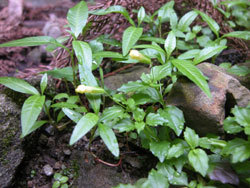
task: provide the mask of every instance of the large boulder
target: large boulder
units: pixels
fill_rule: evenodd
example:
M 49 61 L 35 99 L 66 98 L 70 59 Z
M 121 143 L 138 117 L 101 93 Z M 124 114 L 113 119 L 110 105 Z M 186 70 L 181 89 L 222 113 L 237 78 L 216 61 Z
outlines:
M 24 151 L 21 144 L 22 144 L 20 137 L 21 132 L 20 121 L 20 110 L 18 106 L 13 102 L 12 102 L 10 98 L 5 95 L 0 93 L 0 107 L 1 105 L 0 112 L 0 180 L 2 188 L 9 187 L 13 181 L 14 175 L 18 166 L 19 166 L 21 162 L 24 157 Z
M 209 78 L 208 82 L 212 96 L 212 99 L 208 98 L 204 92 L 203 93 L 201 89 L 188 79 L 184 78 L 179 79 L 175 84 L 168 97 L 166 103 L 170 105 L 174 105 L 178 107 L 183 111 L 187 125 L 193 128 L 202 135 L 209 133 L 223 133 L 223 121 L 229 113 L 231 108 L 235 105 L 243 107 L 247 106 L 250 101 L 250 91 L 246 87 L 242 86 L 238 80 L 227 74 L 217 66 L 209 63 L 203 63 L 197 66 L 203 73 L 207 77 Z

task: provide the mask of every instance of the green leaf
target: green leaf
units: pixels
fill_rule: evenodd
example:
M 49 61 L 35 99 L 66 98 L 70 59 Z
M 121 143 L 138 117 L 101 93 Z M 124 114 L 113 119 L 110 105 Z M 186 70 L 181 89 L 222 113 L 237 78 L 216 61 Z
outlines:
M 93 57 L 96 58 L 113 58 L 120 59 L 124 59 L 124 56 L 121 54 L 117 52 L 107 51 L 99 51 L 101 52 L 97 52 L 93 54 Z
M 195 10 L 195 12 L 197 12 L 208 25 L 213 32 L 214 32 L 218 39 L 219 35 L 219 31 L 220 27 L 219 26 L 216 22 L 216 21 L 211 18 L 206 14 L 198 10 Z
M 68 109 L 74 108 L 78 108 L 78 105 L 66 102 L 60 102 L 56 103 L 52 105 L 51 106 L 51 107 L 56 108 L 70 108 Z
M 157 11 L 155 12 L 153 16 L 158 13 L 158 20 L 161 22 L 159 23 L 163 23 L 169 21 L 170 21 L 171 14 L 175 13 L 175 10 L 174 12 L 173 7 L 175 2 L 173 1 L 171 1 L 167 3 L 163 6 Z
M 227 33 L 222 36 L 222 38 L 226 37 L 230 37 L 239 38 L 246 40 L 250 40 L 250 31 L 236 31 L 228 33 Z
M 170 149 L 168 151 L 167 159 L 170 159 L 174 157 L 175 158 L 177 158 L 184 154 L 184 148 L 183 144 L 179 143 L 178 144 L 172 145 Z
M 236 122 L 235 117 L 227 117 L 223 122 L 223 127 L 225 131 L 229 134 L 235 134 L 240 132 L 243 131 L 243 128 Z
M 209 160 L 207 155 L 205 151 L 201 149 L 194 149 L 190 151 L 188 155 L 188 159 L 190 163 L 195 170 L 196 171 L 200 173 L 204 178 L 207 173 L 208 167 L 208 160 Z
M 47 36 L 38 36 L 36 37 L 29 37 L 16 40 L 8 42 L 1 44 L 0 43 L 0 47 L 16 47 L 21 46 L 25 47 L 30 46 L 36 46 L 50 44 L 57 44 L 55 45 L 61 44 L 57 42 L 54 38 Z
M 116 118 L 121 117 L 123 116 L 124 110 L 122 107 L 118 106 L 111 106 L 113 107 L 106 108 L 103 112 L 103 113 L 100 118 L 100 121 L 103 122 L 104 122 L 116 119 Z
M 168 151 L 170 147 L 170 143 L 167 141 L 162 141 L 158 142 L 150 142 L 150 151 L 161 161 L 159 162 L 163 162 L 167 156 L 168 155 Z
M 199 54 L 201 50 L 197 49 L 192 49 L 194 50 L 189 50 L 185 52 L 178 56 L 178 59 L 182 60 L 191 59 L 198 55 Z
M 87 113 L 86 115 L 81 118 L 75 127 L 71 136 L 70 141 L 70 145 L 73 145 L 75 143 L 87 133 L 96 125 L 99 119 L 100 118 L 96 115 L 92 113 Z
M 137 45 L 132 47 L 135 48 L 143 48 L 147 49 L 148 48 L 153 49 L 163 54 L 165 54 L 165 52 L 160 46 L 145 44 L 147 45 Z
M 30 134 L 31 133 L 37 129 L 39 128 L 46 123 L 47 123 L 49 122 L 44 120 L 42 121 L 36 121 L 33 125 L 29 130 L 26 135 Z M 21 137 L 24 137 L 22 134 Z
M 148 86 L 146 86 L 140 81 L 133 82 L 131 81 L 126 84 L 123 84 L 122 87 L 119 88 L 118 91 L 127 93 L 132 92 L 136 92 L 137 90 L 137 92 L 147 89 Z
M 151 73 L 150 74 L 154 81 L 158 81 L 166 77 L 171 75 L 172 70 L 172 66 L 171 63 L 166 63 L 166 64 L 159 66 L 155 66 L 151 69 Z
M 214 47 L 207 47 L 200 51 L 200 53 L 195 56 L 194 61 L 194 65 L 195 65 L 214 56 L 214 55 L 218 54 L 223 50 L 228 47 L 224 46 L 216 46 Z
M 61 93 L 57 94 L 56 96 L 54 96 L 53 100 L 59 100 L 63 98 L 64 98 L 68 99 L 69 97 L 67 93 Z
M 80 1 L 78 4 L 71 8 L 69 10 L 67 14 L 67 20 L 68 20 L 71 31 L 73 32 L 76 38 L 77 38 L 82 31 L 87 22 L 88 16 L 88 7 L 85 1 Z
M 143 131 L 145 127 L 145 123 L 143 122 L 135 122 L 135 125 L 134 125 L 138 133 L 138 134 L 142 131 Z
M 232 163 L 235 163 L 242 162 L 250 158 L 250 142 L 239 138 L 236 138 L 232 140 L 228 142 L 228 143 L 225 148 L 224 146 L 223 153 L 224 153 L 228 155 L 232 154 Z
M 169 186 L 168 179 L 164 176 L 155 170 L 154 169 L 150 171 L 148 178 L 150 185 L 149 184 L 148 188 L 150 187 L 151 188 L 168 188 Z
M 149 36 L 141 36 L 139 40 L 147 41 L 151 42 L 155 42 L 160 44 L 164 44 L 165 42 L 165 40 L 161 38 Z
M 139 10 L 137 15 L 138 19 L 138 26 L 140 26 L 140 25 L 144 19 L 146 15 L 144 7 L 142 6 Z
M 200 70 L 191 63 L 189 61 L 185 60 L 183 60 L 175 59 L 171 61 L 175 67 L 177 67 L 178 70 L 192 81 L 199 87 L 200 87 L 207 96 L 211 98 L 211 95 L 208 84 L 205 77 L 204 76 Z
M 250 107 L 243 108 L 241 107 L 235 106 L 232 110 L 233 115 L 234 113 L 235 119 L 239 125 L 240 124 L 241 126 L 245 126 L 243 127 L 250 125 Z
M 182 17 L 179 22 L 178 25 L 178 29 L 184 32 L 187 30 L 187 29 L 196 18 L 198 15 L 195 11 L 191 11 L 187 13 L 183 16 Z
M 155 126 L 162 125 L 167 121 L 159 114 L 149 113 L 146 118 L 146 124 L 151 126 Z
M 120 120 L 117 124 L 113 126 L 113 129 L 116 129 L 120 132 L 129 132 L 134 130 L 135 129 L 135 125 L 133 123 L 131 119 L 127 118 Z
M 59 69 L 55 68 L 57 69 L 46 71 L 41 72 L 39 73 L 43 74 L 47 73 L 47 75 L 50 75 L 54 77 L 54 78 L 58 78 L 60 79 L 64 78 L 69 81 L 72 82 L 73 82 L 73 72 L 72 67 L 64 67 L 66 68 Z
M 249 68 L 245 66 L 241 66 L 236 65 L 232 66 L 230 69 L 230 66 L 227 70 L 227 72 L 240 76 L 248 76 L 246 75 L 250 74 L 250 68 Z
M 134 120 L 139 122 L 143 121 L 146 114 L 143 109 L 137 108 L 134 110 L 133 111 L 133 118 L 136 119 Z
M 195 132 L 195 131 L 188 127 L 186 127 L 184 134 L 185 141 L 189 144 L 192 149 L 196 148 L 198 146 L 199 142 L 199 137 Z
M 131 26 L 129 27 L 124 31 L 122 39 L 122 52 L 123 56 L 127 55 L 130 49 L 134 46 L 141 36 L 143 32 L 143 28 L 137 28 L 135 27 Z
M 173 129 L 177 136 L 180 136 L 184 127 L 184 121 L 185 123 L 183 112 L 181 110 L 174 106 L 170 106 L 169 104 L 164 110 L 160 109 L 159 108 L 158 112 L 167 122 L 167 126 L 168 126 L 172 129 Z
M 46 73 L 45 73 L 42 78 L 40 84 L 41 92 L 43 96 L 43 94 L 47 86 L 48 78 Z
M 89 11 L 90 14 L 99 15 L 104 15 L 112 13 L 119 13 L 123 15 L 129 22 L 131 25 L 135 26 L 135 25 L 134 21 L 130 18 L 130 16 L 128 12 L 124 7 L 117 5 L 113 6 L 108 7 L 110 8 L 97 10 L 91 11 Z
M 111 152 L 115 157 L 119 157 L 119 148 L 116 136 L 115 135 L 111 128 L 106 125 L 100 123 L 98 124 L 100 135 L 105 144 Z
M 52 186 L 52 188 L 59 188 L 61 184 L 59 181 L 55 181 Z
M 90 47 L 88 44 L 88 43 L 80 41 L 73 41 L 73 47 L 75 51 L 75 53 L 79 62 L 79 72 L 81 85 L 82 84 L 89 86 L 97 86 L 98 88 L 98 84 L 93 74 L 92 73 L 92 52 Z M 88 99 L 91 105 L 91 106 L 96 113 L 99 112 L 100 109 L 101 99 L 100 95 L 89 94 L 85 94 Z
M 83 67 L 86 67 L 86 69 L 91 70 L 92 70 L 92 51 L 88 43 L 81 41 L 74 41 L 72 42 L 75 53 L 77 58 L 79 62 L 79 63 L 83 65 Z
M 82 117 L 82 115 L 81 114 L 77 112 L 67 108 L 63 108 L 62 110 L 66 116 L 76 123 L 80 122 L 79 121 Z
M 176 47 L 176 37 L 173 31 L 170 31 L 165 41 L 165 42 L 164 46 L 167 53 L 167 58 L 168 60 L 171 54 L 174 50 Z
M 62 183 L 66 183 L 69 179 L 67 176 L 63 176 L 59 178 L 59 181 Z
M 2 84 L 7 87 L 15 91 L 27 94 L 35 95 L 39 95 L 39 93 L 36 88 L 35 88 L 25 81 L 21 79 L 13 77 L 0 77 L 0 84 Z
M 32 95 L 34 96 L 31 96 L 27 99 L 25 101 L 22 107 L 21 114 L 22 135 L 22 137 L 23 137 L 30 133 L 30 131 L 35 123 L 41 111 L 45 101 L 45 96 L 36 95 Z

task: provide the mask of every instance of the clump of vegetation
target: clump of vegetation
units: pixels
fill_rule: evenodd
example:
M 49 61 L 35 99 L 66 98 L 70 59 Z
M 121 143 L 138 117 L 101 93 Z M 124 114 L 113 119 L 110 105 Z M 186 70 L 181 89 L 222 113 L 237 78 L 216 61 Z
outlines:
M 212 181 L 207 178 L 217 166 L 226 162 L 231 164 L 240 177 L 240 181 L 244 184 L 250 184 L 249 176 L 245 175 L 249 170 L 250 146 L 249 136 L 250 132 L 250 120 L 248 116 L 250 107 L 243 108 L 235 107 L 232 111 L 233 117 L 229 117 L 225 120 L 224 128 L 228 134 L 233 134 L 234 140 L 228 140 L 216 135 L 201 137 L 193 130 L 185 125 L 185 120 L 182 111 L 176 107 L 165 104 L 164 99 L 180 76 L 184 76 L 192 81 L 211 99 L 211 95 L 206 78 L 196 65 L 210 58 L 214 59 L 221 51 L 227 48 L 227 37 L 234 37 L 249 40 L 250 33 L 246 31 L 237 31 L 221 35 L 219 33 L 220 27 L 214 20 L 204 13 L 198 10 L 192 10 L 179 18 L 174 9 L 174 1 L 170 1 L 152 15 L 146 13 L 143 7 L 138 10 L 137 23 L 132 20 L 124 7 L 114 6 L 102 10 L 88 11 L 86 2 L 82 1 L 69 10 L 67 17 L 69 25 L 69 33 L 73 36 L 72 49 L 67 48 L 58 40 L 48 36 L 31 37 L 0 44 L 0 47 L 47 45 L 51 48 L 63 48 L 70 54 L 72 66 L 45 72 L 41 81 L 41 92 L 26 82 L 17 78 L 1 77 L 0 83 L 16 91 L 32 95 L 24 102 L 21 115 L 22 129 L 22 137 L 26 136 L 48 122 L 55 125 L 66 116 L 71 120 L 76 123 L 70 139 L 70 145 L 74 144 L 85 135 L 90 132 L 90 144 L 94 137 L 100 136 L 111 153 L 116 157 L 120 156 L 119 146 L 115 132 L 121 134 L 138 134 L 134 139 L 139 139 L 142 147 L 151 151 L 159 160 L 156 168 L 151 170 L 147 179 L 141 179 L 134 185 L 118 185 L 117 187 L 169 187 L 169 185 L 178 185 L 192 187 L 210 187 L 217 186 L 218 182 Z M 88 14 L 105 15 L 112 13 L 121 13 L 131 25 L 123 33 L 122 42 L 108 39 L 102 36 L 88 42 L 78 40 L 79 35 L 86 31 Z M 118 90 L 112 91 L 105 87 L 101 63 L 105 57 L 115 62 L 122 63 L 142 63 L 148 65 L 151 69 L 150 73 L 141 75 L 140 80 L 123 84 Z M 75 88 L 75 94 L 65 93 L 59 93 L 51 99 L 46 97 L 47 75 L 62 79 L 72 83 Z M 121 45 L 121 53 L 104 50 L 104 45 Z M 54 187 L 64 186 L 67 181 L 65 177 L 57 175 Z M 90 110 L 83 106 L 79 97 L 80 94 L 85 94 L 91 108 Z M 192 24 L 198 16 L 210 27 L 205 28 Z M 43 108 L 50 119 L 47 121 L 36 121 L 39 115 Z M 231 181 L 219 177 L 218 181 L 235 184 L 240 183 L 235 180 Z M 115 105 L 108 107 L 105 102 L 106 97 L 111 98 Z M 162 31 L 162 24 L 169 24 L 169 31 Z M 239 133 L 244 130 L 245 135 L 239 139 Z M 99 73 L 100 81 L 92 72 Z M 55 109 L 52 115 L 50 109 Z M 75 56 L 78 62 L 73 61 Z M 150 27 L 145 31 L 146 26 Z

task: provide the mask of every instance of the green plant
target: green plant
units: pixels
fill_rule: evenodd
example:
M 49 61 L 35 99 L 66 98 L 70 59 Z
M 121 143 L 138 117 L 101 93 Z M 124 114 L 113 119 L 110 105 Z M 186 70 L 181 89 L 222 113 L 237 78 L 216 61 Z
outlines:
M 211 173 L 215 163 L 220 163 L 231 155 L 235 155 L 225 149 L 235 142 L 228 142 L 215 135 L 209 135 L 205 137 L 201 137 L 188 127 L 184 127 L 185 120 L 182 111 L 174 106 L 166 105 L 164 101 L 174 84 L 180 76 L 184 76 L 196 84 L 207 96 L 208 100 L 212 98 L 206 78 L 196 65 L 210 58 L 214 59 L 226 47 L 227 37 L 236 37 L 249 40 L 250 32 L 244 31 L 236 31 L 220 36 L 219 32 L 220 27 L 214 20 L 201 11 L 195 10 L 188 12 L 179 19 L 173 8 L 175 1 L 170 1 L 152 15 L 146 13 L 142 6 L 138 12 L 138 24 L 131 19 L 126 9 L 120 6 L 112 6 L 104 10 L 88 11 L 86 3 L 82 1 L 69 10 L 67 17 L 71 34 L 73 39 L 71 51 L 56 39 L 49 37 L 32 37 L 0 44 L 0 47 L 50 45 L 63 48 L 70 54 L 71 62 L 71 67 L 44 72 L 41 86 L 42 94 L 25 82 L 16 78 L 0 78 L 0 83 L 17 91 L 33 95 L 32 97 L 39 100 L 39 105 L 32 101 L 32 105 L 27 106 L 25 101 L 22 110 L 22 131 L 24 136 L 38 128 L 36 120 L 43 106 L 51 122 L 59 122 L 65 115 L 76 124 L 70 139 L 70 145 L 74 144 L 90 131 L 90 144 L 95 136 L 100 136 L 109 150 L 115 157 L 119 157 L 120 153 L 119 147 L 115 132 L 120 134 L 129 133 L 134 134 L 134 139 L 139 139 L 142 147 L 151 151 L 159 160 L 156 169 L 152 169 L 147 179 L 140 180 L 134 185 L 121 185 L 117 187 L 166 187 L 170 185 L 194 187 L 202 187 L 215 185 L 213 181 L 207 181 L 206 176 Z M 88 14 L 105 15 L 112 13 L 121 13 L 131 25 L 123 32 L 122 43 L 104 36 L 88 42 L 77 40 L 78 36 L 86 31 Z M 117 91 L 110 91 L 104 85 L 103 71 L 101 65 L 103 58 L 111 58 L 114 62 L 125 63 L 143 63 L 150 66 L 150 73 L 141 75 L 140 80 L 123 84 Z M 69 93 L 60 93 L 45 102 L 44 90 L 46 86 L 47 75 L 62 79 L 67 83 L 72 82 L 76 92 L 72 97 Z M 208 24 L 209 28 L 203 28 L 197 25 L 192 26 L 193 21 L 199 16 Z M 84 93 L 90 104 L 90 109 L 83 107 L 79 95 Z M 121 53 L 105 50 L 105 45 L 121 46 Z M 107 108 L 104 98 L 109 97 L 115 103 Z M 58 179 L 65 176 L 55 177 L 58 187 L 63 183 Z M 55 108 L 53 116 L 56 121 L 51 118 L 50 108 Z M 33 115 L 27 126 L 28 118 L 27 111 Z M 93 71 L 100 74 L 100 81 L 94 76 Z M 168 33 L 162 29 L 165 24 L 169 27 Z M 242 144 L 247 149 L 248 140 Z M 248 156 L 237 162 L 248 160 Z M 147 24 L 150 30 L 143 30 Z M 190 178 L 186 175 L 191 172 Z
M 68 188 L 68 184 L 67 183 L 69 178 L 67 176 L 63 176 L 63 175 L 59 173 L 55 173 L 53 177 L 55 181 L 54 182 L 52 186 L 52 188 L 60 188 L 58 187 L 63 188 Z

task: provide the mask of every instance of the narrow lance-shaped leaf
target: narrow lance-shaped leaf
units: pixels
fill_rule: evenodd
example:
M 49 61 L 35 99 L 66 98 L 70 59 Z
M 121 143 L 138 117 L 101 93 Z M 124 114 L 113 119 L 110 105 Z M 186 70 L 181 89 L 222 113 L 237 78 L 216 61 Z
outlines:
M 135 25 L 134 21 L 130 18 L 128 11 L 123 7 L 118 5 L 114 6 L 110 6 L 109 8 L 105 9 L 96 10 L 92 11 L 89 11 L 90 14 L 99 15 L 104 15 L 112 13 L 119 13 L 123 15 L 130 23 L 131 25 L 135 26 Z
M 145 45 L 137 45 L 132 48 L 141 48 L 139 49 L 144 48 L 148 49 L 147 48 L 153 49 L 163 54 L 165 54 L 165 52 L 161 47 L 154 45 L 147 44 Z
M 176 37 L 173 31 L 169 32 L 169 33 L 165 42 L 164 46 L 167 53 L 167 58 L 168 60 L 171 54 L 174 50 L 176 47 Z
M 74 41 L 73 43 L 73 47 L 76 54 L 77 58 L 79 62 L 79 68 L 80 80 L 81 84 L 83 84 L 89 86 L 98 86 L 97 82 L 93 74 L 92 73 L 92 52 L 90 47 L 86 42 L 78 41 Z M 86 94 L 87 97 L 91 105 L 95 112 L 99 112 L 101 101 L 100 95 Z
M 99 51 L 101 52 L 97 52 L 93 54 L 93 57 L 96 58 L 109 58 L 124 59 L 125 57 L 123 55 L 117 52 L 107 51 Z
M 39 93 L 36 88 L 35 88 L 25 81 L 21 79 L 13 77 L 0 77 L 0 84 L 2 84 L 11 89 L 15 91 L 27 94 L 38 95 L 39 95 Z
M 194 50 L 190 50 L 185 52 L 178 56 L 178 59 L 182 59 L 183 60 L 188 59 L 192 59 L 193 58 L 199 54 L 201 50 L 197 49 L 192 49 Z
M 219 35 L 219 31 L 220 27 L 219 26 L 215 21 L 206 14 L 198 10 L 195 10 L 202 18 L 208 25 L 213 32 L 214 32 L 218 39 Z
M 137 18 L 138 16 L 138 26 L 140 26 L 140 25 L 144 19 L 146 15 L 144 7 L 143 6 L 139 9 L 138 13 Z
M 37 46 L 41 45 L 54 44 L 58 45 L 61 44 L 57 42 L 54 38 L 47 36 L 38 36 L 36 37 L 29 37 L 16 40 L 8 42 L 1 44 L 0 43 L 0 47 L 16 47 L 21 46 L 25 47 L 30 46 Z
M 98 124 L 100 135 L 105 144 L 114 156 L 118 157 L 119 155 L 119 148 L 118 144 L 117 139 L 112 129 L 108 126 L 100 123 L 101 124 Z
M 45 96 L 36 95 L 32 95 L 34 96 L 30 96 L 27 100 L 26 99 L 22 107 L 21 114 L 21 119 L 22 133 L 22 137 L 23 137 L 30 133 L 30 130 L 35 123 L 41 111 L 45 101 Z
M 67 108 L 62 108 L 62 110 L 66 116 L 76 123 L 78 123 L 78 122 L 82 117 L 83 116 L 79 113 Z
M 76 142 L 92 129 L 97 123 L 99 119 L 98 116 L 92 113 L 89 113 L 87 114 L 81 118 L 75 127 L 71 136 L 70 141 L 70 145 L 74 144 Z
M 67 16 L 67 19 L 69 23 L 71 30 L 74 34 L 76 38 L 77 38 L 82 31 L 87 22 L 88 16 L 88 9 L 87 5 L 85 1 L 80 1 L 78 4 L 73 7 L 69 9 Z
M 56 69 L 47 71 L 39 72 L 42 74 L 46 73 L 47 74 L 53 76 L 54 78 L 58 78 L 60 79 L 64 78 L 68 81 L 72 82 L 73 80 L 73 72 L 72 67 L 67 67 L 60 69 Z
M 48 79 L 47 74 L 44 74 L 42 78 L 40 83 L 41 93 L 43 94 L 47 86 Z
M 200 53 L 195 56 L 194 61 L 194 65 L 195 65 L 214 56 L 215 55 L 220 53 L 223 49 L 228 48 L 225 46 L 217 46 L 213 47 L 207 47 L 200 51 Z
M 127 54 L 129 51 L 133 46 L 138 41 L 141 36 L 143 32 L 143 28 L 137 28 L 132 26 L 128 28 L 124 31 L 122 39 L 122 52 L 123 56 L 127 55 Z
M 186 31 L 186 30 L 190 25 L 196 18 L 198 15 L 195 11 L 191 11 L 187 13 L 186 13 L 180 20 L 178 24 L 178 29 L 182 31 Z
M 175 59 L 170 62 L 176 67 L 177 67 L 178 70 L 192 81 L 199 87 L 200 87 L 203 92 L 209 97 L 211 98 L 211 95 L 208 84 L 204 76 L 200 70 L 191 63 L 189 62 L 191 61 Z
M 246 40 L 250 40 L 250 31 L 235 31 L 233 32 L 232 32 L 225 34 L 222 36 L 223 38 L 226 37 L 231 37 L 240 38 Z

